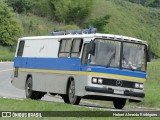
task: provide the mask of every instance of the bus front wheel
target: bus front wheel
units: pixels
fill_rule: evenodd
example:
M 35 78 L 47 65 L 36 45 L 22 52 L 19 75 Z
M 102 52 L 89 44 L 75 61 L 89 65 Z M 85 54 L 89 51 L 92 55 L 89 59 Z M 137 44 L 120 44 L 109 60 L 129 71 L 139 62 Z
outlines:
M 69 103 L 74 105 L 78 105 L 80 102 L 81 98 L 80 97 L 75 95 L 75 84 L 74 80 L 72 80 L 69 86 L 68 93 Z
M 119 99 L 115 99 L 113 102 L 115 108 L 118 109 L 123 109 L 126 103 L 126 99 L 120 98 Z

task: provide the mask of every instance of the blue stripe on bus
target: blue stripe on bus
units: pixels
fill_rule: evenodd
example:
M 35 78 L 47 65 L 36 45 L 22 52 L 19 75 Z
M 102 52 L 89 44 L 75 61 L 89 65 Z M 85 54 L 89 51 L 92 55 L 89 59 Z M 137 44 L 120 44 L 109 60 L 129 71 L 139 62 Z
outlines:
M 14 67 L 23 68 L 32 69 L 36 69 L 53 70 L 58 70 L 75 71 L 87 71 L 87 66 L 82 66 L 81 63 L 81 59 L 77 58 L 28 58 L 16 57 L 14 61 Z M 146 74 L 145 72 L 137 71 L 133 71 L 125 69 L 121 70 L 117 68 L 112 68 L 108 67 L 108 68 L 101 66 L 89 66 L 91 69 L 90 73 L 91 72 L 102 73 L 113 74 L 127 76 L 142 78 L 146 78 Z

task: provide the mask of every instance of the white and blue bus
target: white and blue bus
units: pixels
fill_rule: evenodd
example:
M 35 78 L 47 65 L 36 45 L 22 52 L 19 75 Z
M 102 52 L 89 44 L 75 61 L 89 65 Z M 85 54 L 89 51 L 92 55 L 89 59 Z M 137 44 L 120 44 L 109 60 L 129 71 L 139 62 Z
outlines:
M 63 98 L 65 103 L 75 104 L 79 104 L 81 98 L 92 99 L 104 100 L 109 101 L 113 101 L 114 108 L 121 109 L 125 106 L 126 100 L 129 100 L 129 102 L 141 102 L 145 96 L 144 89 L 144 84 L 146 80 L 146 75 L 147 61 L 149 61 L 149 55 L 147 42 L 137 39 L 125 36 L 107 34 L 103 34 L 92 32 L 90 34 L 86 34 L 86 31 L 82 29 L 81 33 L 77 32 L 73 30 L 74 31 L 65 31 L 53 32 L 51 36 L 46 36 L 24 37 L 19 39 L 15 56 L 14 63 L 14 70 L 13 77 L 11 83 L 18 88 L 24 89 L 26 94 L 26 98 L 36 99 L 41 99 L 46 93 L 50 93 L 52 95 L 59 95 Z

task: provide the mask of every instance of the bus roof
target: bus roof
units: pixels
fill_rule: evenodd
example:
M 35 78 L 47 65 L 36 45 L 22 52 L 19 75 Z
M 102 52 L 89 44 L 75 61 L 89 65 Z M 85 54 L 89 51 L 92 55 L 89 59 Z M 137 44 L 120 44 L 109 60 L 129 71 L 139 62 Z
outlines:
M 59 39 L 72 38 L 91 38 L 89 37 L 98 38 L 104 38 L 117 40 L 122 41 L 135 42 L 144 43 L 142 44 L 147 44 L 147 42 L 136 38 L 125 36 L 121 35 L 107 34 L 96 33 L 94 34 L 73 34 L 75 35 L 71 34 L 64 35 L 50 36 L 40 36 L 24 37 L 20 38 L 20 40 L 32 40 L 30 39 L 34 40 L 47 39 L 51 39 L 55 38 Z

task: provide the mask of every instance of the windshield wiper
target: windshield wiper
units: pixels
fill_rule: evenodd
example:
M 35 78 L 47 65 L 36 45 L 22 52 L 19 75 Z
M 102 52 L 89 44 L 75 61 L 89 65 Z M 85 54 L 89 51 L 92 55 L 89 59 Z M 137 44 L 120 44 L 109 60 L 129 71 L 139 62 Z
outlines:
M 105 66 L 108 67 L 109 67 L 113 59 L 114 57 L 115 59 L 115 51 L 111 56 L 107 65 Z

